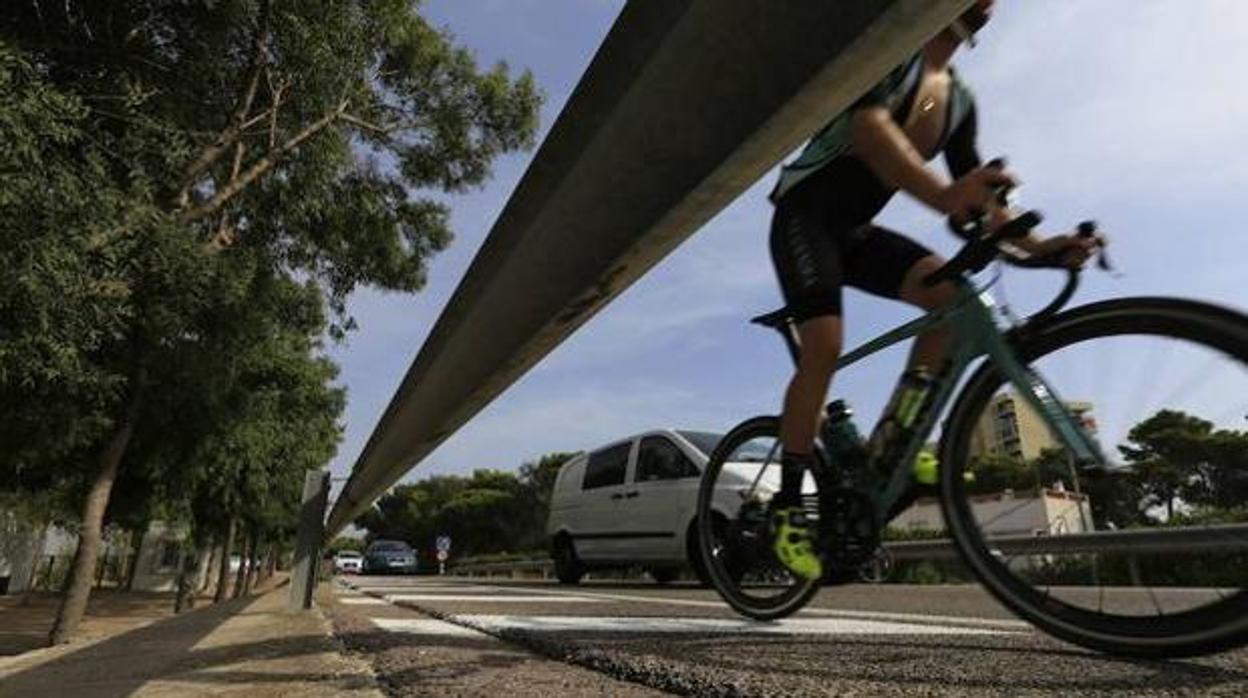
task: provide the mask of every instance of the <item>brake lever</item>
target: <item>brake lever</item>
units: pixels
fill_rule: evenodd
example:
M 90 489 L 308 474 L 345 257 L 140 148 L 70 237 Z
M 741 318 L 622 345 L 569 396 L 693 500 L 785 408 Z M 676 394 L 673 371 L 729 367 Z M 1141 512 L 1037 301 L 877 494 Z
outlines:
M 1091 219 L 1080 223 L 1077 227 L 1076 235 L 1080 237 L 1089 237 L 1094 238 L 1098 249 L 1096 254 L 1097 258 L 1096 264 L 1099 269 L 1115 276 L 1120 276 L 1108 257 L 1106 250 L 1109 244 L 1109 239 L 1105 234 L 1099 231 L 1097 223 Z

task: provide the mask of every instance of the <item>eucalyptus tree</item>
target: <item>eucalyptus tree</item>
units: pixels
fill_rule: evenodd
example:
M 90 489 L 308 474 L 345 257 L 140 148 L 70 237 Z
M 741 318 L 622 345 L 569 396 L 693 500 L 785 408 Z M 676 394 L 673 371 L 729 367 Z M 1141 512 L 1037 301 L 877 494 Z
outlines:
M 420 192 L 461 190 L 483 182 L 496 155 L 532 144 L 540 96 L 528 73 L 514 78 L 504 64 L 484 70 L 446 34 L 427 24 L 410 0 L 117 0 L 113 2 L 16 0 L 0 11 L 0 42 L 11 70 L 0 86 L 3 137 L 17 146 L 4 164 L 3 243 L 13 274 L 0 281 L 0 340 L 14 349 L 0 358 L 0 390 L 34 435 L 12 468 L 68 467 L 89 484 L 81 509 L 82 534 L 72 579 L 50 641 L 66 641 L 82 615 L 99 548 L 100 522 L 132 438 L 155 411 L 146 407 L 167 386 L 155 378 L 173 347 L 210 339 L 222 327 L 200 325 L 227 280 L 247 277 L 227 271 L 241 265 L 308 281 L 334 312 L 335 335 L 352 327 L 345 300 L 360 284 L 413 292 L 425 282 L 425 262 L 451 239 L 445 205 Z M 45 340 L 40 328 L 57 327 Z M 47 181 L 52 194 L 35 191 Z M 51 268 L 53 279 L 35 279 Z

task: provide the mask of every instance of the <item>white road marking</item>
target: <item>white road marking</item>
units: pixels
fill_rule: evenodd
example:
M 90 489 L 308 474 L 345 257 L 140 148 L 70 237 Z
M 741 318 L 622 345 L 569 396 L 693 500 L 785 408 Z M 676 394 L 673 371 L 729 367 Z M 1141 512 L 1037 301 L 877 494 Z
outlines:
M 791 618 L 773 622 L 760 622 L 736 619 L 623 617 L 475 615 L 457 615 L 452 619 L 486 631 L 521 630 L 535 632 L 685 633 L 696 634 L 714 633 L 733 634 L 828 635 L 866 634 L 871 635 L 995 635 L 1003 632 L 990 629 L 830 618 Z
M 428 594 L 391 594 L 384 597 L 387 601 L 461 602 L 512 603 L 547 603 L 594 602 L 594 599 L 568 596 L 564 597 L 547 596 L 497 595 L 476 594 L 470 595 Z
M 482 633 L 465 627 L 437 620 L 425 619 L 372 618 L 368 619 L 380 628 L 387 631 L 436 636 L 482 638 Z
M 800 612 L 805 614 L 841 618 L 857 618 L 920 623 L 928 623 L 962 625 L 1009 630 L 1026 630 L 1032 627 L 1028 622 L 1018 620 L 938 615 L 846 609 L 808 608 Z
M 450 591 L 459 592 L 485 590 L 492 590 L 496 587 L 461 585 L 457 586 L 447 585 L 378 585 L 374 586 L 362 585 L 354 588 L 360 591 L 369 592 L 396 592 L 407 591 L 416 592 L 439 591 Z M 530 590 L 525 590 L 527 594 Z
M 370 597 L 349 597 L 337 599 L 339 603 L 351 605 L 387 605 L 387 602 L 381 599 Z
M 1030 624 L 1018 620 L 919 614 L 811 607 L 807 607 L 797 614 L 850 619 L 855 618 L 920 623 L 948 624 L 1009 630 L 1025 630 L 1031 628 Z M 557 595 L 574 595 L 578 597 L 633 602 L 706 608 L 725 608 L 726 604 L 720 601 L 696 600 L 583 591 L 543 590 L 537 593 Z M 503 590 L 514 590 L 518 587 L 493 586 L 488 588 Z

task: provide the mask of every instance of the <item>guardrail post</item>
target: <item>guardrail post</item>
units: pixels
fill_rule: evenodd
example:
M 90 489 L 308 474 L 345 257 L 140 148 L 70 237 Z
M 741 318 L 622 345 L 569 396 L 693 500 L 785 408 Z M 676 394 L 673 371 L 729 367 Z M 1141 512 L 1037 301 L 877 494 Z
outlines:
M 296 544 L 287 607 L 290 612 L 312 609 L 312 599 L 318 575 L 320 548 L 324 534 L 325 511 L 329 493 L 330 475 L 328 471 L 310 469 L 305 472 L 305 478 Z

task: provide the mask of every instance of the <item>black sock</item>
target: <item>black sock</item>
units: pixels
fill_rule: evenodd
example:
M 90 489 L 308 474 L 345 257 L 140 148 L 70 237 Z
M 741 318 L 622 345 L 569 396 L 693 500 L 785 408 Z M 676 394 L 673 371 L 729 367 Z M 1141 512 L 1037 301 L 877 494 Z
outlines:
M 786 450 L 782 453 L 781 488 L 776 498 L 778 506 L 799 506 L 801 502 L 801 489 L 805 471 L 811 466 L 813 456 L 809 453 L 797 453 Z

